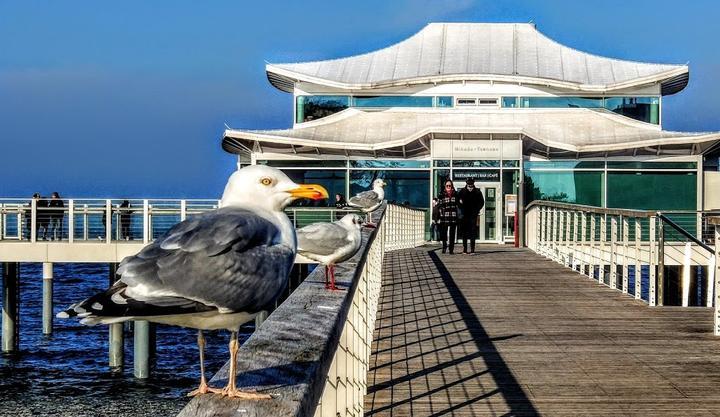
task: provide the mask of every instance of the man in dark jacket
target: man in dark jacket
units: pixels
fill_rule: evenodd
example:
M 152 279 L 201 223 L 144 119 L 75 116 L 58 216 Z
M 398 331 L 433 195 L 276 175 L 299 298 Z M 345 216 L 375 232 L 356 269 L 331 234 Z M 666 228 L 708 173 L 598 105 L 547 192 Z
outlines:
M 463 244 L 463 254 L 468 254 L 467 247 L 468 240 L 470 240 L 470 253 L 475 253 L 475 241 L 477 238 L 477 219 L 480 211 L 484 206 L 484 199 L 481 191 L 475 187 L 473 178 L 466 179 L 466 186 L 460 190 L 458 194 L 459 202 L 459 206 L 462 213 L 462 218 L 460 221 Z

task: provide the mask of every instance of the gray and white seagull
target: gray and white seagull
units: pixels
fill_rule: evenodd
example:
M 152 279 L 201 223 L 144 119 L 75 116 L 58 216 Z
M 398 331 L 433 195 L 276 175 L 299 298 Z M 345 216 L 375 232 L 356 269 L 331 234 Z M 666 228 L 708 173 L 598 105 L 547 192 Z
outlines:
M 369 214 L 370 218 L 370 222 L 372 225 L 372 220 L 371 213 L 379 208 L 384 199 L 384 189 L 383 187 L 387 185 L 382 179 L 378 178 L 373 182 L 371 190 L 361 192 L 352 197 L 348 201 L 348 205 L 359 209 L 364 212 Z
M 62 318 L 77 316 L 87 325 L 116 323 L 131 320 L 142 320 L 198 329 L 201 375 L 200 386 L 188 395 L 211 392 L 233 397 L 252 399 L 270 398 L 265 394 L 238 390 L 235 384 L 236 358 L 239 347 L 237 338 L 239 327 L 254 318 L 258 312 L 273 304 L 285 288 L 296 253 L 296 235 L 292 224 L 282 210 L 297 198 L 319 199 L 328 197 L 327 191 L 319 185 L 298 185 L 277 169 L 265 166 L 249 166 L 232 174 L 225 188 L 219 209 L 192 217 L 180 223 L 135 255 L 125 258 L 117 271 L 121 278 L 109 289 L 72 306 L 57 315 Z M 204 330 L 225 329 L 231 331 L 229 381 L 224 389 L 209 388 L 204 374 Z
M 336 291 L 334 269 L 335 265 L 351 258 L 359 249 L 362 243 L 361 226 L 361 219 L 357 214 L 346 214 L 342 219 L 331 223 L 313 223 L 297 230 L 298 248 L 298 254 L 325 265 L 325 288 Z M 328 283 L 328 274 L 331 279 Z

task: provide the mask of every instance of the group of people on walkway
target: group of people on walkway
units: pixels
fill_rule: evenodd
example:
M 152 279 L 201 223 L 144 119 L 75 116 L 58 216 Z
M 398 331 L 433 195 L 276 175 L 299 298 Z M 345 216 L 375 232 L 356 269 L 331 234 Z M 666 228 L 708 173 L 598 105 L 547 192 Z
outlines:
M 484 198 L 481 191 L 475 187 L 475 180 L 469 177 L 464 188 L 457 191 L 454 186 L 453 182 L 449 179 L 445 181 L 443 188 L 438 197 L 433 199 L 432 217 L 431 234 L 442 242 L 442 253 L 448 253 L 453 254 L 456 237 L 458 231 L 463 243 L 463 254 L 471 254 L 475 252 L 475 243 L 478 231 L 477 220 L 480 212 L 484 206 Z
M 36 235 L 38 240 L 58 240 L 62 238 L 63 231 L 64 203 L 58 192 L 52 192 L 50 199 L 44 197 L 39 193 L 34 193 L 32 197 L 37 208 L 36 225 Z M 30 236 L 31 228 L 31 224 L 30 209 L 26 214 L 26 228 L 28 236 Z

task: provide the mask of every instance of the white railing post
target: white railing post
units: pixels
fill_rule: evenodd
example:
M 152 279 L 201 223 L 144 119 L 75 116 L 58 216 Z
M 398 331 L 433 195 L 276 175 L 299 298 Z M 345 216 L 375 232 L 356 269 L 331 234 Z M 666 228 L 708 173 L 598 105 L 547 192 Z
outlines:
M 640 218 L 636 217 L 634 222 L 635 226 L 635 290 L 634 295 L 635 299 L 639 300 L 641 299 L 642 283 L 642 257 L 641 252 L 642 230 Z
M 650 306 L 656 306 L 656 272 L 657 258 L 656 235 L 656 216 L 651 216 L 649 224 L 649 244 L 650 248 L 649 257 L 649 287 L 648 302 Z
M 597 278 L 599 283 L 605 284 L 605 258 L 606 250 L 607 230 L 607 226 L 606 215 L 602 214 L 600 217 L 600 225 L 599 248 L 599 262 L 598 269 L 599 273 Z
M 564 265 L 572 267 L 570 263 L 572 258 L 571 257 L 571 247 L 570 242 L 572 219 L 571 220 L 572 213 L 567 210 L 564 212 L 565 220 L 565 242 L 564 240 L 565 256 Z
M 617 289 L 617 230 L 618 224 L 616 216 L 611 216 L 611 238 L 610 261 L 610 285 L 613 289 Z
M 572 212 L 573 218 L 573 229 L 572 233 L 573 237 L 573 241 L 572 254 L 573 252 L 571 268 L 576 271 L 576 265 L 578 265 L 578 243 L 579 235 L 578 237 L 579 229 L 579 214 L 576 210 Z
M 74 211 L 74 200 L 70 199 L 68 202 L 68 243 L 74 243 L 74 226 L 75 222 Z
M 714 267 L 715 271 L 714 288 L 715 288 L 714 323 L 714 333 L 716 336 L 720 336 L 720 224 L 715 224 L 715 263 Z
M 587 216 L 584 211 L 580 213 L 581 225 L 581 248 L 582 256 L 580 264 L 580 273 L 585 275 L 585 269 L 587 265 L 588 254 L 588 250 L 586 246 L 587 226 Z
M 627 295 L 629 291 L 628 285 L 629 287 L 628 273 L 629 269 L 628 265 L 629 261 L 629 222 L 627 216 L 622 216 L 622 238 L 623 252 L 622 275 L 622 292 Z
M 34 244 L 37 240 L 37 199 L 33 198 L 31 201 L 31 224 L 30 239 Z
M 112 237 L 112 204 L 110 199 L 107 199 L 105 203 L 105 220 L 106 218 L 105 227 L 105 237 L 106 243 L 111 243 Z
M 590 232 L 589 251 L 590 255 L 588 272 L 588 276 L 593 279 L 595 278 L 595 271 L 594 273 L 595 265 L 595 248 L 594 246 L 596 230 L 596 217 L 595 213 L 590 212 Z
M 187 214 L 187 203 L 184 199 L 180 201 L 180 221 L 182 221 L 186 220 Z
M 149 203 L 147 199 L 144 199 L 143 202 L 143 243 L 145 244 L 149 243 L 150 239 L 150 220 Z

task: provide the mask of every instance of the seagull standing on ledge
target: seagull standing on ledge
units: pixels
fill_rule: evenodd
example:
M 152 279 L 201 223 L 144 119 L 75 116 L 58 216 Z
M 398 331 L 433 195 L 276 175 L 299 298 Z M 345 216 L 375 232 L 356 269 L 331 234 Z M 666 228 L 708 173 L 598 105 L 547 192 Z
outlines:
M 373 183 L 372 190 L 361 192 L 348 200 L 348 205 L 352 207 L 358 208 L 369 215 L 369 222 L 372 226 L 372 217 L 371 213 L 380 207 L 384 198 L 384 189 L 383 187 L 387 185 L 382 179 L 376 179 Z
M 362 243 L 361 228 L 361 218 L 355 214 L 348 214 L 338 221 L 330 223 L 314 223 L 297 230 L 298 248 L 299 254 L 325 265 L 325 288 L 336 291 L 334 269 L 335 265 L 351 258 L 359 249 Z M 328 270 L 330 279 L 328 284 Z
M 192 217 L 179 223 L 136 255 L 125 258 L 117 269 L 121 278 L 109 289 L 72 306 L 57 315 L 61 318 L 77 316 L 87 325 L 116 323 L 131 320 L 141 320 L 198 329 L 201 375 L 200 387 L 188 395 L 212 392 L 231 397 L 250 399 L 271 398 L 266 394 L 241 391 L 236 388 L 235 379 L 239 327 L 254 318 L 258 312 L 273 304 L 285 288 L 296 253 L 296 238 L 293 225 L 282 210 L 291 202 L 299 198 L 323 199 L 328 197 L 327 191 L 319 185 L 298 185 L 277 169 L 265 166 L 249 166 L 232 174 L 225 188 L 219 209 Z M 204 330 L 227 329 L 231 332 L 229 379 L 224 389 L 209 388 L 204 374 Z

